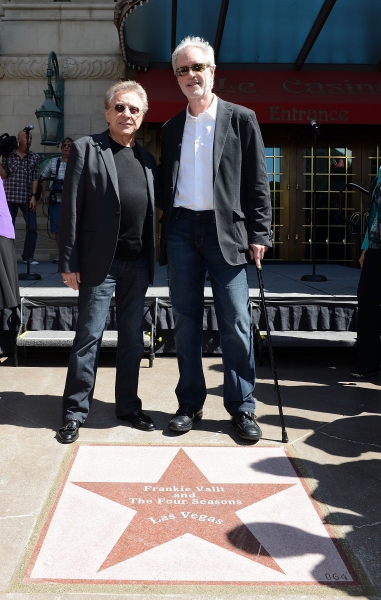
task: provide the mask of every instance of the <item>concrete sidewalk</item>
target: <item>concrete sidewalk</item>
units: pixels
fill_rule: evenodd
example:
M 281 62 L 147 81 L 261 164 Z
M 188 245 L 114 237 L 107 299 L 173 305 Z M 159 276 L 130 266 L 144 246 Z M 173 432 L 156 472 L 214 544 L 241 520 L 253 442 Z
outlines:
M 178 436 L 168 430 L 169 417 L 176 409 L 175 387 L 177 379 L 177 360 L 172 357 L 156 357 L 152 370 L 143 358 L 140 377 L 140 393 L 144 408 L 155 421 L 157 429 L 151 434 L 140 432 L 115 419 L 113 407 L 114 369 L 114 353 L 102 352 L 92 410 L 76 444 L 68 446 L 62 445 L 54 438 L 60 423 L 60 404 L 66 373 L 68 353 L 29 353 L 26 358 L 20 356 L 20 368 L 14 368 L 10 359 L 1 359 L 0 370 L 1 470 L 0 527 L 1 548 L 0 575 L 0 600 L 74 600 L 99 597 L 103 600 L 157 598 L 201 600 L 205 598 L 245 600 L 259 598 L 336 598 L 354 595 L 359 598 L 381 598 L 381 462 L 381 375 L 370 382 L 352 382 L 349 377 L 349 369 L 354 359 L 353 351 L 347 349 L 332 353 L 323 350 L 307 352 L 277 351 L 276 360 L 289 440 L 286 448 L 324 514 L 325 520 L 343 540 L 345 551 L 362 583 L 356 588 L 341 588 L 327 580 L 324 585 L 297 586 L 289 582 L 284 585 L 209 585 L 144 585 L 82 586 L 72 581 L 54 584 L 25 585 L 22 577 L 37 539 L 36 527 L 40 531 L 75 450 L 88 444 L 197 448 L 252 448 L 253 455 L 258 448 L 283 449 L 271 369 L 267 358 L 263 367 L 257 369 L 257 415 L 263 431 L 263 439 L 253 447 L 237 437 L 222 406 L 223 373 L 220 357 L 203 357 L 208 393 L 203 419 L 186 435 Z M 312 538 L 302 540 L 298 560 L 302 563 L 311 552 L 317 552 Z M 286 521 L 281 530 L 284 537 L 294 535 Z

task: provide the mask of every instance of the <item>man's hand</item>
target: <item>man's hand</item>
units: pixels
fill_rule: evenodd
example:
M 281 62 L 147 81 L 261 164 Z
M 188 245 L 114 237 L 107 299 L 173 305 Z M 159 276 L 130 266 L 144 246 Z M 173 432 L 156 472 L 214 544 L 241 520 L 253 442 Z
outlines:
M 359 263 L 362 270 L 363 266 L 365 258 L 365 252 L 363 249 L 359 259 Z
M 49 200 L 49 191 L 47 188 L 47 180 L 43 180 L 41 186 L 41 197 L 43 204 L 47 204 Z
M 256 244 L 249 244 L 248 248 L 249 250 L 250 257 L 253 262 L 254 260 L 257 267 L 257 268 L 261 268 L 261 261 L 264 257 L 264 255 L 268 248 L 267 246 Z
M 30 200 L 29 206 L 31 211 L 34 212 L 36 211 L 36 199 L 34 195 Z
M 65 284 L 72 289 L 76 291 L 79 290 L 78 285 L 80 282 L 80 273 L 78 272 L 68 272 L 64 273 L 61 273 L 62 279 L 64 284 Z

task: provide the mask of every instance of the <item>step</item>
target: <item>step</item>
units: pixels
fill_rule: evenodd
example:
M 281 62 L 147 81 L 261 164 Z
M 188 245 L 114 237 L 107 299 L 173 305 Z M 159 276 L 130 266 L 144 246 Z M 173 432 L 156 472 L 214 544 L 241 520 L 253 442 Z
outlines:
M 345 331 L 272 331 L 270 334 L 273 347 L 352 347 L 356 345 L 357 337 L 357 332 Z M 265 347 L 268 346 L 267 334 L 264 330 L 260 332 Z
M 16 342 L 17 346 L 26 347 L 26 346 L 37 347 L 41 346 L 58 347 L 72 347 L 75 332 L 71 331 L 65 331 L 45 330 L 43 331 L 25 331 L 18 336 Z M 102 342 L 101 347 L 117 347 L 117 331 L 110 330 L 103 332 Z M 149 348 L 151 344 L 151 337 L 145 331 L 144 336 L 144 347 Z

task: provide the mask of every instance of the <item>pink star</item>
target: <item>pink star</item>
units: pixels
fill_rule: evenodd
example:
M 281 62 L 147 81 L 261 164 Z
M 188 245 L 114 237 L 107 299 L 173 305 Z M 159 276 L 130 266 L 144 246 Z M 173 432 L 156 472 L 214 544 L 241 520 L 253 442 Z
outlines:
M 209 542 L 283 573 L 283 571 L 238 516 L 235 512 L 289 488 L 294 484 L 211 484 L 181 448 L 157 483 L 119 483 L 75 482 L 76 485 L 136 511 L 135 515 L 103 563 L 99 570 L 103 570 L 185 534 L 190 533 Z

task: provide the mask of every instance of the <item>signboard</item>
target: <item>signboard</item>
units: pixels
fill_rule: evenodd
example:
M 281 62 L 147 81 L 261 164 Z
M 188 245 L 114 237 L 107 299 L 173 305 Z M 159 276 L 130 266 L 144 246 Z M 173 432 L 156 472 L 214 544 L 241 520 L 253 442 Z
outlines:
M 313 119 L 322 124 L 381 124 L 381 72 L 317 72 L 222 70 L 216 69 L 214 90 L 218 96 L 227 101 L 242 105 L 254 110 L 260 123 L 285 124 L 307 124 Z M 152 69 L 144 73 L 137 73 L 137 79 L 147 91 L 150 108 L 146 118 L 146 122 L 164 122 L 186 107 L 186 100 L 179 87 L 176 78 L 171 70 Z

